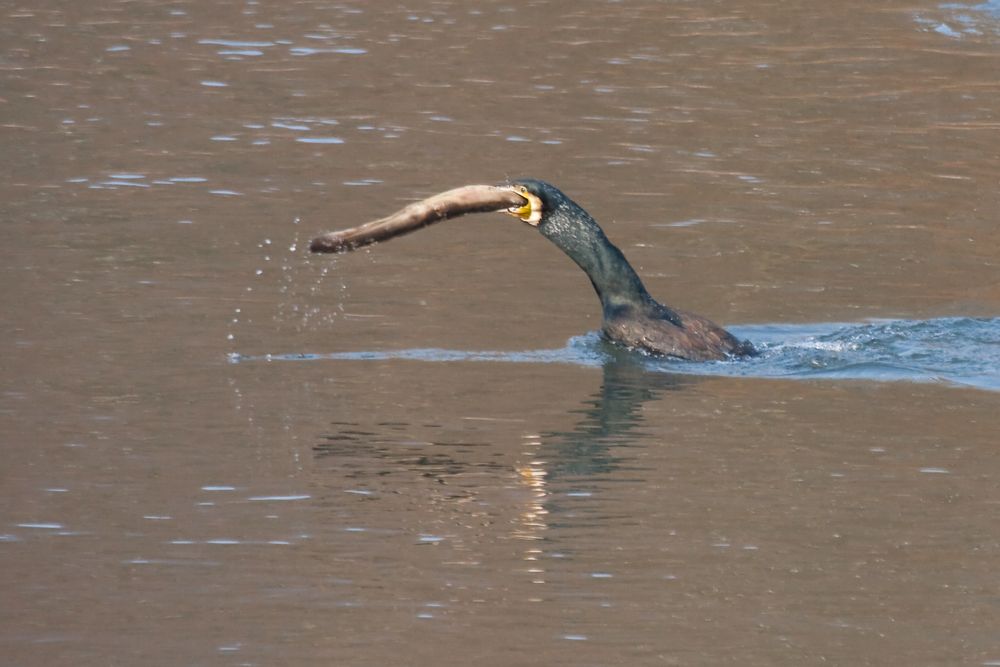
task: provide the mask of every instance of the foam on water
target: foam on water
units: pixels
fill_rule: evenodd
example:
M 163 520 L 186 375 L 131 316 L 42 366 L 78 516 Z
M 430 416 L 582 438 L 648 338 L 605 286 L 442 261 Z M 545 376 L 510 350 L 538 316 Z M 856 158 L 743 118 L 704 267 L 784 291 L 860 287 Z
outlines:
M 1000 390 L 1000 318 L 966 318 L 961 317 L 924 320 L 881 320 L 852 324 L 772 325 L 734 327 L 734 334 L 754 340 L 762 353 L 759 357 L 743 362 L 721 364 L 734 367 L 718 374 L 774 377 L 847 378 L 881 380 L 937 381 L 977 387 L 995 391 Z M 704 372 L 714 372 L 713 365 L 708 365 Z

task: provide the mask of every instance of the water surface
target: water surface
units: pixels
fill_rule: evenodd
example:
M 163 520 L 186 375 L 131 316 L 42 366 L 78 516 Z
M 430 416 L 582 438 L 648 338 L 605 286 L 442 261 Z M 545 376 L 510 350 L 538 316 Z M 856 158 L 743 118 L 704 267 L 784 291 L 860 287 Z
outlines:
M 539 2 L 474 7 L 466 3 L 69 2 L 43 0 L 0 8 L 0 271 L 0 452 L 0 600 L 0 652 L 10 665 L 505 665 L 988 665 L 1000 662 L 996 629 L 998 538 L 997 384 L 1000 37 L 995 3 Z M 599 308 L 584 275 L 535 231 L 505 216 L 468 216 L 348 257 L 308 257 L 304 243 L 318 232 L 360 223 L 447 188 L 521 176 L 551 180 L 595 215 L 659 299 L 709 317 L 760 343 L 764 354 L 746 363 L 682 365 L 617 353 L 598 342 Z
M 597 366 L 628 355 L 651 370 L 668 373 L 753 377 L 865 379 L 875 381 L 936 381 L 1000 391 L 1000 319 L 943 318 L 928 321 L 884 321 L 867 324 L 758 325 L 729 327 L 736 336 L 753 342 L 759 353 L 754 357 L 707 363 L 658 358 L 616 349 L 601 341 L 598 332 L 570 339 L 564 348 L 514 352 L 449 350 L 432 348 L 384 351 L 359 351 L 321 354 L 311 353 L 269 354 L 253 357 L 231 352 L 229 359 L 233 364 L 254 361 L 348 360 L 375 360 L 398 359 L 434 362 L 474 361 L 529 363 L 563 363 Z

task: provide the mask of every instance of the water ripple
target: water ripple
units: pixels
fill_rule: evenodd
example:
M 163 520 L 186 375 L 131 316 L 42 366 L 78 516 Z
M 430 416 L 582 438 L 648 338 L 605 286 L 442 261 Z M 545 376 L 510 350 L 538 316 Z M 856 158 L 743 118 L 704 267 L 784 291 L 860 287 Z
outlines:
M 988 0 L 984 2 L 972 3 L 959 3 L 947 2 L 938 5 L 937 9 L 916 14 L 914 19 L 922 28 L 953 39 L 960 39 L 968 37 L 1000 36 L 1000 0 Z
M 877 381 L 939 382 L 1000 392 L 1000 318 L 974 318 L 960 317 L 923 320 L 881 320 L 862 323 L 778 324 L 747 325 L 730 327 L 734 334 L 754 342 L 762 354 L 751 359 L 716 362 L 688 362 L 649 357 L 644 361 L 651 371 L 698 375 L 769 378 L 818 379 L 857 379 Z M 376 351 L 354 351 L 322 354 L 300 353 L 247 356 L 235 353 L 228 356 L 231 363 L 336 360 L 344 361 L 401 360 L 436 362 L 558 363 L 597 367 L 611 360 L 612 352 L 596 332 L 570 339 L 564 348 L 521 351 L 471 351 L 430 348 Z
M 860 324 L 764 325 L 734 328 L 734 333 L 755 341 L 762 352 L 761 356 L 746 363 L 734 364 L 739 372 L 725 374 L 754 376 L 924 381 L 935 381 L 972 386 L 995 391 L 1000 390 L 1000 318 L 940 318 L 927 320 L 879 320 Z

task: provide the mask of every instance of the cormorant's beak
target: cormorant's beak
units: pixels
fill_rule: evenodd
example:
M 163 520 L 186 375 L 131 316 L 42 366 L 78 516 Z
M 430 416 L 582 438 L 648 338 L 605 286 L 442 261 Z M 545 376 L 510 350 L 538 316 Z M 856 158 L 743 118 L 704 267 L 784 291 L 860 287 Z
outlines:
M 529 192 L 524 186 L 511 185 L 506 187 L 526 200 L 526 204 L 519 206 L 514 206 L 507 209 L 504 212 L 515 217 L 536 228 L 541 222 L 543 205 L 541 199 Z

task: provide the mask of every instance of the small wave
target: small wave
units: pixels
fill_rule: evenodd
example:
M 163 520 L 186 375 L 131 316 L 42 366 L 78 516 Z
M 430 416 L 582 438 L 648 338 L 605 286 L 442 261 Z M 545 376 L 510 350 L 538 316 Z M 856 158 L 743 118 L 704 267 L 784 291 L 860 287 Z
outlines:
M 768 325 L 733 327 L 734 334 L 753 340 L 762 351 L 761 356 L 738 365 L 739 371 L 712 374 L 736 374 L 749 376 L 924 381 L 933 381 L 972 386 L 995 391 L 1000 390 L 1000 318 L 938 318 L 927 320 L 878 320 L 865 323 L 840 324 Z
M 768 324 L 730 327 L 733 334 L 752 341 L 762 354 L 754 358 L 716 362 L 689 362 L 650 357 L 643 358 L 643 363 L 652 371 L 683 374 L 767 378 L 832 379 L 856 379 L 882 381 L 940 382 L 1000 392 L 1000 318 L 939 318 L 927 320 L 878 320 L 864 323 Z M 234 353 L 229 356 L 230 363 L 333 360 L 346 361 L 399 360 L 431 362 L 558 363 L 597 367 L 609 362 L 622 352 L 602 342 L 597 331 L 571 338 L 563 348 L 520 351 L 471 351 L 425 348 L 399 350 L 277 354 L 249 356 Z

